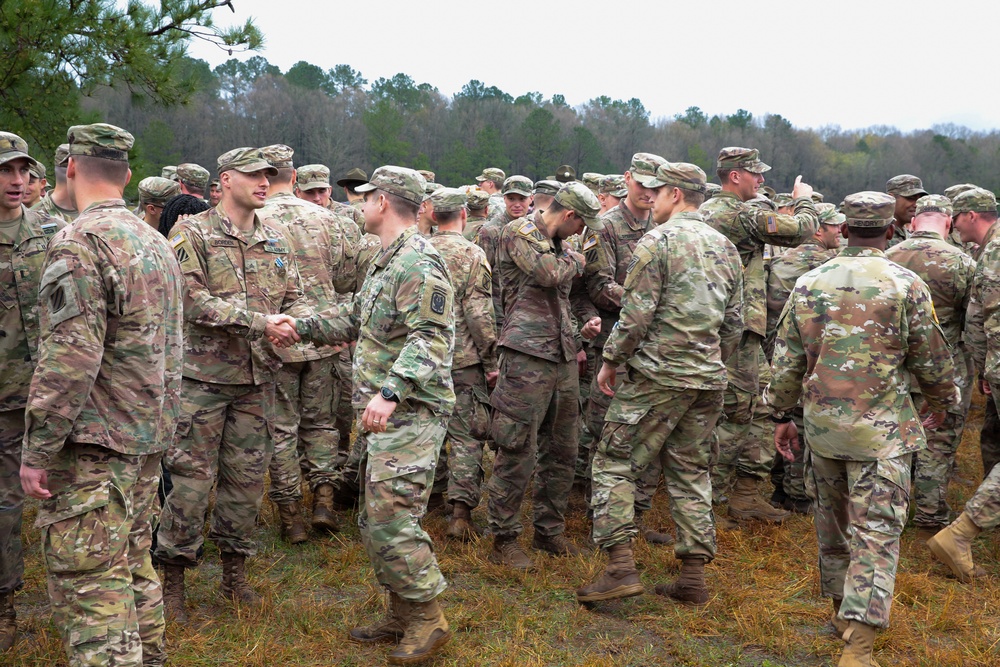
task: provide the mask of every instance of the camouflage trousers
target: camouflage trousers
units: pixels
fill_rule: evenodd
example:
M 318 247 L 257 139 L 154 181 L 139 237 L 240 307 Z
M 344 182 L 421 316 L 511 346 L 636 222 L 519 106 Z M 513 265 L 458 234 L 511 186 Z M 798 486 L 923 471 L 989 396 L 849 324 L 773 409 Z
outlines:
M 121 454 L 98 446 L 66 443 L 46 469 L 53 498 L 41 502 L 36 526 L 42 529 L 41 543 L 46 566 L 53 621 L 63 639 L 70 667 L 125 666 L 158 666 L 166 663 L 161 586 L 150 557 L 152 533 L 151 522 L 156 512 L 161 453 L 146 456 Z
M 984 530 L 990 530 L 1000 525 L 1000 466 L 995 466 L 986 477 L 973 496 L 967 503 L 964 510 L 978 527 Z
M 985 479 L 991 471 L 1000 460 L 1000 419 L 996 401 L 1000 399 L 1000 385 L 994 386 L 990 384 L 993 401 L 988 396 L 984 406 L 984 418 L 980 433 L 980 447 Z
M 589 464 L 592 469 L 594 457 L 605 427 L 605 418 L 613 398 L 603 393 L 597 384 L 597 373 L 603 363 L 601 355 L 602 350 L 598 348 L 596 362 L 597 366 L 594 370 L 589 391 L 590 400 L 586 403 L 587 429 L 593 438 L 593 446 L 588 448 Z M 635 510 L 639 512 L 649 511 L 661 476 L 662 470 L 659 458 L 654 457 L 635 481 Z
M 824 458 L 811 451 L 811 465 L 817 488 L 814 519 L 818 543 L 822 595 L 841 600 L 840 618 L 883 628 L 888 626 L 899 554 L 900 537 L 907 518 L 910 487 L 912 454 L 876 461 L 850 461 Z
M 794 461 L 786 461 L 783 457 L 775 455 L 773 459 L 770 477 L 772 484 L 776 489 L 781 488 L 788 497 L 794 500 L 813 500 L 815 495 L 815 487 L 812 482 L 809 467 L 808 445 L 805 440 L 805 431 L 803 423 L 803 410 L 799 407 L 793 410 L 791 415 L 798 428 L 798 450 L 793 451 Z M 772 434 L 773 441 L 773 426 L 768 432 Z
M 600 351 L 593 344 L 584 346 L 587 358 L 587 367 L 585 372 L 578 377 L 580 415 L 580 422 L 578 450 L 574 474 L 576 480 L 589 482 L 592 461 L 600 435 L 600 427 L 595 435 L 591 427 L 590 402 L 591 388 L 596 371 L 595 365 L 601 364 Z M 603 427 L 603 414 L 600 414 L 600 426 Z
M 446 418 L 422 409 L 404 414 L 398 409 L 388 420 L 387 431 L 380 433 L 359 432 L 357 440 L 364 446 L 365 480 L 358 521 L 362 539 L 379 583 L 408 601 L 426 602 L 440 594 L 447 586 L 436 559 L 431 538 L 421 526 L 421 519 L 425 514 L 433 480 L 435 463 L 446 433 Z M 400 466 L 387 473 L 383 464 L 387 459 Z
M 722 411 L 722 392 L 662 386 L 631 371 L 632 379 L 620 385 L 610 405 L 603 434 L 593 465 L 593 536 L 595 543 L 603 549 L 628 542 L 639 533 L 634 521 L 635 486 L 641 472 L 649 468 L 652 460 L 660 460 L 667 492 L 671 499 L 671 513 L 677 528 L 675 553 L 678 558 L 700 556 L 710 562 L 716 554 L 716 535 L 712 512 L 710 467 L 714 429 Z
M 565 531 L 565 514 L 573 481 L 574 462 L 577 454 L 579 419 L 578 386 L 578 367 L 575 361 L 557 363 L 505 348 L 501 355 L 498 382 L 491 396 L 491 404 L 495 409 L 490 435 L 497 448 L 492 475 L 488 484 L 488 519 L 493 535 L 500 538 L 516 537 L 523 529 L 519 515 L 529 482 L 534 474 L 533 521 L 535 532 L 545 536 L 554 536 Z
M 947 502 L 947 490 L 955 468 L 955 458 L 964 430 L 965 417 L 961 414 L 948 413 L 943 423 L 937 429 L 926 431 L 927 447 L 915 453 L 912 498 L 915 508 L 914 522 L 917 526 L 932 529 L 945 527 L 951 520 L 951 509 Z M 922 399 L 918 396 L 914 396 L 915 404 L 918 408 L 922 405 Z
M 252 537 L 258 512 L 263 498 L 265 477 L 273 447 L 269 424 L 274 408 L 274 384 L 252 385 L 227 385 L 202 382 L 184 378 L 182 388 L 182 411 L 174 443 L 168 451 L 165 460 L 173 485 L 163 510 L 157 535 L 156 558 L 162 562 L 187 567 L 197 566 L 197 554 L 204 541 L 203 532 L 212 488 L 216 485 L 216 499 L 209 536 L 222 551 L 252 556 L 256 553 L 256 544 Z
M 352 352 L 350 345 L 333 357 L 334 369 L 334 375 L 333 396 L 331 402 L 334 414 L 335 426 L 339 435 L 339 449 L 344 457 L 351 447 L 351 435 L 354 419 L 354 410 L 352 405 L 353 385 Z
M 455 370 L 452 375 L 456 397 L 455 409 L 448 423 L 446 440 L 447 457 L 443 448 L 438 467 L 446 457 L 448 474 L 447 495 L 450 502 L 461 502 L 471 508 L 478 506 L 481 495 L 483 472 L 482 463 L 484 443 L 489 431 L 490 417 L 487 407 L 489 400 L 485 377 L 481 363 Z
M 0 595 L 16 591 L 23 586 L 24 561 L 21 539 L 21 531 L 24 497 L 19 475 L 21 458 L 21 451 L 25 420 L 25 411 L 20 409 L 0 412 Z
M 277 374 L 275 387 L 274 450 L 269 467 L 271 484 L 268 492 L 269 498 L 277 504 L 303 500 L 301 484 L 303 476 L 313 490 L 320 484 L 333 483 L 337 470 L 339 434 L 335 427 L 333 399 L 335 392 L 334 361 L 330 358 L 283 364 Z

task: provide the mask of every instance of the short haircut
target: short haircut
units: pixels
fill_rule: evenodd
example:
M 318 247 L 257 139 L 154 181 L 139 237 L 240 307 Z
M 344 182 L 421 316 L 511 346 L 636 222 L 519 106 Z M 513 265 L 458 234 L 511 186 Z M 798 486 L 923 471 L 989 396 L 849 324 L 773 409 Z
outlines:
M 440 224 L 449 224 L 459 219 L 461 213 L 461 209 L 450 211 L 439 211 L 435 208 L 432 212 L 432 218 Z
M 992 222 L 996 222 L 998 218 L 998 211 L 981 211 L 983 212 L 978 212 L 980 217 L 981 217 L 985 220 Z
M 284 184 L 286 183 L 290 183 L 293 177 L 294 169 L 291 167 L 281 167 L 277 169 L 277 173 L 274 177 L 269 177 L 270 182 L 275 182 Z
M 201 193 L 203 197 L 208 187 L 203 188 L 194 183 L 190 181 L 181 179 L 180 182 L 184 184 L 184 186 L 193 192 Z
M 549 205 L 546 209 L 548 213 L 557 214 L 570 209 L 568 209 L 553 198 L 552 202 Z
M 81 170 L 88 179 L 95 179 L 123 187 L 127 184 L 129 168 L 128 162 L 81 155 L 72 156 L 76 163 L 77 168 Z
M 685 203 L 690 206 L 699 207 L 705 202 L 705 193 L 683 188 L 678 188 L 682 194 L 683 199 Z
M 718 168 L 716 171 L 716 175 L 720 182 L 723 185 L 729 181 L 729 174 L 735 171 L 739 171 L 739 169 L 733 168 Z
M 385 196 L 390 209 L 403 218 L 416 220 L 420 208 L 419 204 L 410 201 L 381 189 L 372 190 L 372 196 L 381 195 Z
M 873 239 L 885 236 L 890 225 L 886 225 L 881 227 L 849 227 L 849 236 L 852 236 L 863 239 Z

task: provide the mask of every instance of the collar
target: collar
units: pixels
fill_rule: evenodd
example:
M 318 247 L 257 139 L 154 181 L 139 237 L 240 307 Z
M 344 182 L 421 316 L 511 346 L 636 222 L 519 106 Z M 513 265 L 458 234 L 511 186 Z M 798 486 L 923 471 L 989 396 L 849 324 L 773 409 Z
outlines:
M 881 250 L 874 248 L 851 246 L 847 246 L 841 250 L 840 255 L 848 257 L 885 257 L 885 253 Z
M 388 265 L 395 254 L 408 242 L 410 238 L 419 233 L 416 225 L 414 224 L 403 231 L 381 254 L 378 258 L 375 263 L 379 268 L 384 268 Z

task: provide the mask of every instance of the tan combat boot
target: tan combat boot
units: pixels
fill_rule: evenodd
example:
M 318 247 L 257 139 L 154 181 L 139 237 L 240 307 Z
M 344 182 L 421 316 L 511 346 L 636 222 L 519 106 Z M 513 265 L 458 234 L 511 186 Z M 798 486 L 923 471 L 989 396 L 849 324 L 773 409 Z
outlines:
M 832 601 L 834 609 L 831 620 L 831 624 L 835 635 L 839 638 L 843 638 L 844 633 L 847 631 L 849 622 L 839 618 L 839 613 L 842 603 L 842 599 L 833 598 Z
M 709 596 L 704 577 L 704 570 L 705 560 L 700 557 L 684 557 L 682 561 L 680 575 L 674 583 L 657 585 L 654 590 L 657 594 L 670 597 L 688 605 L 701 606 L 708 602 Z
M 593 602 L 623 598 L 641 595 L 644 591 L 635 563 L 631 543 L 612 545 L 608 550 L 609 561 L 604 573 L 597 581 L 576 591 L 578 602 Z
M 334 489 L 332 484 L 326 483 L 318 485 L 313 493 L 313 513 L 311 523 L 312 527 L 318 531 L 333 532 L 339 532 L 340 526 L 335 514 L 334 505 Z
M 471 509 L 463 503 L 456 500 L 446 533 L 449 538 L 467 542 L 481 534 L 472 521 L 471 516 Z
M 162 583 L 164 615 L 166 619 L 179 624 L 186 624 L 188 620 L 185 608 L 185 570 L 183 566 L 164 564 L 163 569 L 163 579 Z
M 966 512 L 962 512 L 957 520 L 939 532 L 927 541 L 927 545 L 934 556 L 949 567 L 955 576 L 964 583 L 968 583 L 977 578 L 986 576 L 986 572 L 974 564 L 971 550 L 972 542 L 979 534 L 981 530 Z
M 846 643 L 844 650 L 838 663 L 838 667 L 878 667 L 872 656 L 872 652 L 877 628 L 854 621 L 850 621 L 843 637 Z
M 409 602 L 405 619 L 406 625 L 405 634 L 397 646 L 389 655 L 388 660 L 389 664 L 410 664 L 424 661 L 435 653 L 450 640 L 451 636 L 448 623 L 436 599 L 426 602 Z
M 250 605 L 259 605 L 263 602 L 261 598 L 250 586 L 245 579 L 245 555 L 229 552 L 220 552 L 223 571 L 221 589 L 223 596 L 238 603 Z
M 674 538 L 670 534 L 661 532 L 649 526 L 645 517 L 645 512 L 636 510 L 634 522 L 639 531 L 639 533 L 647 543 L 658 546 L 674 544 Z
M 555 556 L 575 556 L 580 554 L 580 549 L 569 542 L 563 533 L 551 536 L 540 535 L 537 531 L 534 534 L 532 542 L 532 548 L 543 551 Z
M 282 538 L 291 544 L 299 544 L 308 541 L 308 535 L 301 514 L 300 502 L 294 501 L 283 503 L 277 503 L 281 527 L 280 529 Z
M 517 570 L 530 571 L 534 569 L 534 564 L 528 555 L 522 550 L 517 541 L 516 537 L 506 538 L 495 537 L 492 549 L 488 557 L 488 561 L 498 564 L 507 566 Z
M 354 628 L 349 631 L 349 638 L 353 641 L 359 643 L 379 643 L 383 642 L 398 643 L 404 635 L 406 628 L 406 619 L 408 612 L 408 603 L 394 592 L 390 591 L 386 615 L 376 625 Z
M 0 594 L 0 653 L 7 651 L 13 646 L 17 635 L 16 619 L 16 615 L 13 603 L 14 594 L 12 590 L 11 592 Z
M 736 519 L 754 519 L 774 523 L 780 523 L 790 516 L 790 513 L 782 509 L 772 507 L 759 493 L 755 480 L 750 477 L 739 476 L 729 498 L 729 515 Z

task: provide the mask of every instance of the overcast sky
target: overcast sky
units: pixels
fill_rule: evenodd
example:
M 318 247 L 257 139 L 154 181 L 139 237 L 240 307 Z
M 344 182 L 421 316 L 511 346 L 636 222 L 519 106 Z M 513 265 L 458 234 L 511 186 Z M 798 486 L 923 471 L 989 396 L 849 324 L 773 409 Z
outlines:
M 227 25 L 253 18 L 267 40 L 259 54 L 284 71 L 301 59 L 326 69 L 346 62 L 370 81 L 402 72 L 451 96 L 473 78 L 514 95 L 537 90 L 547 99 L 558 92 L 574 107 L 602 94 L 615 99 L 639 98 L 655 119 L 669 117 L 695 105 L 710 115 L 747 109 L 756 116 L 779 113 L 798 127 L 840 126 L 849 129 L 888 124 L 905 131 L 951 122 L 978 130 L 1000 129 L 1000 83 L 995 75 L 998 49 L 993 33 L 1000 24 L 1000 1 L 844 0 L 833 2 L 798 0 L 671 2 L 666 0 L 596 1 L 502 0 L 478 3 L 441 0 L 350 3 L 333 0 L 233 0 L 236 14 L 223 7 L 212 15 L 218 25 Z M 230 57 L 220 49 L 195 42 L 189 53 L 216 66 Z

